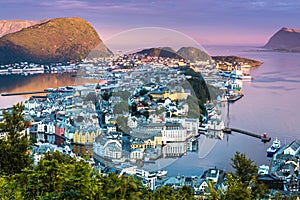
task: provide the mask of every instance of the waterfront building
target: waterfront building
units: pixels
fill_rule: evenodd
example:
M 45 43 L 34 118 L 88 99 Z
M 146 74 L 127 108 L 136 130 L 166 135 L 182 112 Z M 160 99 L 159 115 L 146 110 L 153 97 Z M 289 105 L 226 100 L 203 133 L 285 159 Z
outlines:
M 187 138 L 187 130 L 183 128 L 183 126 L 179 123 L 166 122 L 161 131 L 162 137 L 162 142 L 165 144 L 169 142 L 181 142 L 186 140 Z
M 284 150 L 284 154 L 289 154 L 295 156 L 300 150 L 300 140 L 296 140 L 294 141 Z
M 93 143 L 95 141 L 96 137 L 100 135 L 101 133 L 102 132 L 98 129 L 91 129 L 89 130 L 76 130 L 74 134 L 73 142 L 76 143 L 80 144 Z
M 170 142 L 172 143 L 167 143 L 162 149 L 162 154 L 164 158 L 173 158 L 180 157 L 185 154 L 187 153 L 187 146 L 185 142 Z

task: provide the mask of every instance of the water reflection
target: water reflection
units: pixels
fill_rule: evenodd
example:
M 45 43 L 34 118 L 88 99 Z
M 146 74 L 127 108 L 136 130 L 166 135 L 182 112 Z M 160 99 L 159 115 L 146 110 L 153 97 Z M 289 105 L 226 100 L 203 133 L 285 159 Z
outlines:
M 0 75 L 0 93 L 12 93 L 36 91 L 42 91 L 47 88 L 55 88 L 70 85 L 74 85 L 74 83 L 76 78 L 74 77 L 75 73 L 65 73 L 61 74 L 36 74 L 27 76 L 21 75 Z M 24 101 L 32 95 L 21 95 L 19 96 L 0 96 L 0 108 L 5 108 L 11 106 L 16 103 L 20 101 Z

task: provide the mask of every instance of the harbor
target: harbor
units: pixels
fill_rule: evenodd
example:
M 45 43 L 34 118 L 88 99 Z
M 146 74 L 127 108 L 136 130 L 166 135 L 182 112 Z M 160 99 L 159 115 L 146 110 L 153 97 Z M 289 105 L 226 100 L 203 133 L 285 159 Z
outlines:
M 242 85 L 243 97 L 233 103 L 225 101 L 217 101 L 212 103 L 208 110 L 208 115 L 212 120 L 207 122 L 212 130 L 206 132 L 207 135 L 200 135 L 199 140 L 198 151 L 187 151 L 178 158 L 165 158 L 173 161 L 165 164 L 162 159 L 160 167 L 164 167 L 164 171 L 168 171 L 168 177 L 175 177 L 183 175 L 186 177 L 199 176 L 207 169 L 216 167 L 227 172 L 231 170 L 230 159 L 236 151 L 243 151 L 259 165 L 270 163 L 265 153 L 271 144 L 260 142 L 257 137 L 251 137 L 241 134 L 224 134 L 223 131 L 214 131 L 213 128 L 221 130 L 226 127 L 241 127 L 245 130 L 250 130 L 256 133 L 262 133 L 267 131 L 273 140 L 277 137 L 281 140 L 283 145 L 293 141 L 289 138 L 295 138 L 290 135 L 292 131 L 290 126 L 283 126 L 281 122 L 277 118 L 273 118 L 269 112 L 274 113 L 265 108 L 269 108 L 269 104 L 273 104 L 277 102 L 274 96 L 266 102 L 264 93 L 256 93 L 263 89 L 259 89 L 267 83 L 264 76 L 260 78 L 260 74 L 255 70 L 250 73 L 255 78 L 251 81 L 242 81 Z M 55 81 L 64 79 L 54 74 L 48 76 L 59 78 L 51 79 L 45 78 L 46 74 L 43 74 L 43 80 L 49 80 L 48 85 L 35 89 L 35 87 L 42 84 L 35 84 L 43 82 L 34 76 L 21 76 L 36 83 L 31 85 L 30 81 L 23 83 L 23 91 L 42 91 L 46 88 L 57 88 L 62 86 L 56 86 L 52 85 Z M 219 79 L 216 83 L 220 85 L 220 88 L 225 85 L 224 78 L 216 75 L 210 79 Z M 227 121 L 220 114 L 226 114 L 228 102 L 230 107 L 229 120 Z M 10 91 L 5 91 L 5 93 L 13 93 L 17 92 L 13 89 Z M 257 96 L 263 95 L 258 104 Z M 70 82 L 66 82 L 64 86 L 73 84 Z M 280 108 L 281 102 L 276 104 L 277 108 Z M 277 89 L 272 86 L 270 90 L 273 91 Z M 277 111 L 282 114 L 283 110 L 279 109 Z M 18 95 L 13 98 L 18 98 L 23 97 Z M 251 109 L 246 106 L 251 104 Z M 284 99 L 286 96 L 279 96 Z M 202 142 L 209 142 L 207 145 Z M 286 127 L 283 131 L 281 127 Z M 8 97 L 0 96 L 4 98 L 10 98 Z M 17 81 L 13 84 L 17 85 Z M 283 135 L 280 133 L 288 133 Z M 283 93 L 288 92 L 283 90 Z M 216 106 L 217 109 L 212 109 Z M 295 128 L 298 125 L 294 124 Z M 293 109 L 292 112 L 297 109 Z

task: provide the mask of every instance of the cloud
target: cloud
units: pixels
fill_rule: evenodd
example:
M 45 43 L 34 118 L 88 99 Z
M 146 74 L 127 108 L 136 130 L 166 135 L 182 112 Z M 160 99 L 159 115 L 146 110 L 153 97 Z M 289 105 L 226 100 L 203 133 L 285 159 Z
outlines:
M 81 0 L 57 0 L 51 1 L 46 0 L 39 2 L 40 5 L 64 10 L 64 9 L 73 10 L 79 10 L 84 11 L 88 10 L 93 11 L 98 11 L 111 12 L 109 11 L 118 12 L 116 11 L 123 12 L 141 12 L 145 11 L 148 7 L 144 6 L 143 5 L 142 3 L 138 3 L 131 1 L 109 1 L 103 0 L 105 1 Z

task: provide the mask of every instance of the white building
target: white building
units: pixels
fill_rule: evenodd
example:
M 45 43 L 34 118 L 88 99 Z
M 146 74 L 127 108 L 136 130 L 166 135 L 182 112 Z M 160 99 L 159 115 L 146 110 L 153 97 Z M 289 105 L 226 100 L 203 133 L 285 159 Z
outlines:
M 183 128 L 183 126 L 179 123 L 166 122 L 165 127 L 164 125 L 162 132 L 161 130 L 162 138 L 162 142 L 165 144 L 169 142 L 181 142 L 186 140 L 187 138 L 187 130 Z
M 284 154 L 289 154 L 294 156 L 299 152 L 300 148 L 300 140 L 296 140 L 294 141 L 284 150 Z
M 28 100 L 24 102 L 25 109 L 29 110 L 34 109 L 35 109 L 41 105 L 41 103 L 35 100 Z
M 130 158 L 133 159 L 138 160 L 142 160 L 144 156 L 143 151 L 142 153 L 141 149 L 137 148 L 135 149 L 133 149 L 130 154 Z
M 109 140 L 109 142 L 108 140 L 104 146 L 104 156 L 109 158 L 116 159 L 120 159 L 122 156 L 122 144 L 117 140 Z
M 186 142 L 170 142 L 172 143 L 167 143 L 162 149 L 162 153 L 164 158 L 179 157 L 187 153 L 187 147 L 185 143 Z

